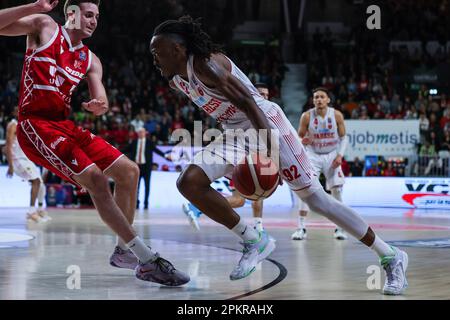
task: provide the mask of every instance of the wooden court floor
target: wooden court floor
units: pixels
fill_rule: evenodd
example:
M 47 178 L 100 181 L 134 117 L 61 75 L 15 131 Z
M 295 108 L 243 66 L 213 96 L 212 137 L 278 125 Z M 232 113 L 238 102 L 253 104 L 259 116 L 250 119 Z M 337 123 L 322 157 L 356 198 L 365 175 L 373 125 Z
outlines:
M 25 219 L 25 209 L 15 208 L 11 209 L 0 209 L 0 299 L 71 299 L 174 299 L 212 300 L 233 299 L 376 299 L 381 300 L 402 299 L 450 299 L 450 212 L 435 210 L 411 210 L 380 208 L 356 208 L 379 234 L 386 240 L 398 245 L 409 254 L 410 263 L 408 271 L 409 287 L 404 296 L 392 297 L 383 296 L 378 288 L 384 281 L 384 273 L 379 268 L 377 256 L 355 240 L 339 241 L 332 238 L 333 225 L 314 213 L 307 219 L 308 239 L 303 241 L 294 241 L 289 238 L 296 227 L 295 210 L 266 210 L 264 220 L 265 229 L 277 239 L 277 248 L 268 260 L 263 261 L 252 275 L 239 281 L 229 281 L 229 274 L 240 257 L 239 239 L 233 234 L 205 217 L 200 218 L 201 232 L 194 232 L 181 211 L 137 211 L 135 227 L 146 242 L 168 259 L 178 268 L 189 273 L 192 281 L 183 287 L 169 288 L 136 280 L 132 271 L 117 269 L 109 266 L 108 260 L 115 244 L 115 237 L 100 220 L 94 210 L 56 209 L 49 210 L 53 220 L 44 224 L 27 223 Z M 244 208 L 239 212 L 247 221 L 252 221 L 249 210 Z

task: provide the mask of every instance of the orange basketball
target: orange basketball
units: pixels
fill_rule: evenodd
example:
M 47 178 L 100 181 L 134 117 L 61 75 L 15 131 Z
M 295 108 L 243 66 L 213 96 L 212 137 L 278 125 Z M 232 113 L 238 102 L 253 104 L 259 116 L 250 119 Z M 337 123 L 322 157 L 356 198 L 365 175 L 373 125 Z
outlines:
M 245 198 L 253 201 L 268 198 L 276 189 L 279 183 L 280 178 L 276 164 L 270 159 L 261 154 L 251 153 L 244 158 L 234 167 L 233 174 L 233 181 L 236 190 Z

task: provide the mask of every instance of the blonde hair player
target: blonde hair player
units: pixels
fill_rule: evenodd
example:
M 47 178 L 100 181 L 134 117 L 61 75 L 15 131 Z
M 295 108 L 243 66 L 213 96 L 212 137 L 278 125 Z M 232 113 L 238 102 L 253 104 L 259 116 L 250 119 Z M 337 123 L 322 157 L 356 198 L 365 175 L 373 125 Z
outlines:
M 218 137 L 195 156 L 193 162 L 184 169 L 177 181 L 177 187 L 181 194 L 210 218 L 224 226 L 242 240 L 243 249 L 241 258 L 229 276 L 232 281 L 247 277 L 256 270 L 256 266 L 270 255 L 275 248 L 275 239 L 269 236 L 265 230 L 259 232 L 242 220 L 222 195 L 211 187 L 211 183 L 219 178 L 230 174 L 240 159 L 235 153 L 245 154 L 261 150 L 261 145 L 246 145 L 244 130 L 250 129 L 274 131 L 280 133 L 277 140 L 279 148 L 279 166 L 282 177 L 290 188 L 317 213 L 321 214 L 343 228 L 377 254 L 386 273 L 386 281 L 383 290 L 384 294 L 401 294 L 407 286 L 406 273 L 409 258 L 405 252 L 384 242 L 354 210 L 333 198 L 324 191 L 317 178 L 298 134 L 278 105 L 263 98 L 248 78 L 220 49 L 202 29 L 200 23 L 189 16 L 184 16 L 177 20 L 167 20 L 156 27 L 150 44 L 155 66 L 172 87 L 181 91 L 199 107 L 220 122 L 225 129 L 240 129 L 237 133 L 227 137 L 227 132 Z M 270 138 L 265 143 L 266 150 L 271 150 L 272 142 Z
M 183 211 L 186 215 L 192 227 L 196 230 L 200 230 L 198 219 L 202 213 L 200 210 L 191 203 L 185 203 L 182 207 Z M 263 200 L 259 200 L 255 201 L 252 201 L 252 211 L 254 219 L 255 225 L 255 229 L 259 231 L 259 232 L 263 230 L 262 214 L 263 208 Z M 234 188 L 233 180 L 230 180 L 229 186 L 232 191 L 232 195 L 226 198 L 232 208 L 239 208 L 244 206 L 245 202 L 245 198 L 240 195 Z M 256 83 L 255 87 L 264 99 L 269 100 L 269 89 L 267 85 L 263 83 Z
M 12 178 L 14 174 L 31 183 L 31 187 L 30 206 L 27 215 L 27 219 L 34 222 L 45 222 L 51 220 L 51 218 L 44 209 L 43 206 L 46 194 L 46 188 L 38 168 L 35 164 L 28 159 L 22 150 L 17 140 L 16 130 L 18 121 L 14 118 L 7 124 L 6 141 L 6 154 L 8 165 L 7 177 Z M 17 117 L 17 106 L 14 111 L 14 117 Z M 38 207 L 36 209 L 36 199 L 38 203 Z
M 327 89 L 319 87 L 313 90 L 313 98 L 314 108 L 304 112 L 301 117 L 298 133 L 304 145 L 315 172 L 318 178 L 322 172 L 326 179 L 326 187 L 335 199 L 342 202 L 342 190 L 345 180 L 341 165 L 347 144 L 347 140 L 343 115 L 341 112 L 329 106 L 331 100 Z M 302 240 L 307 238 L 307 233 L 304 220 L 307 215 L 309 208 L 305 202 L 300 200 L 300 208 L 298 220 L 298 227 L 291 237 L 294 240 Z M 334 238 L 340 240 L 346 240 L 347 236 L 344 230 L 339 227 L 335 227 Z
M 187 283 L 190 279 L 188 275 L 178 270 L 168 261 L 161 257 L 144 243 L 132 226 L 135 214 L 136 197 L 139 168 L 119 151 L 101 138 L 84 129 L 78 127 L 68 118 L 71 110 L 71 96 L 78 85 L 86 78 L 91 100 L 82 104 L 83 108 L 98 117 L 108 112 L 108 101 L 106 91 L 102 81 L 103 71 L 101 60 L 85 46 L 82 41 L 92 36 L 98 26 L 100 0 L 65 0 L 64 9 L 67 23 L 63 26 L 58 24 L 46 13 L 52 11 L 58 4 L 58 0 L 38 0 L 33 3 L 0 10 L 0 35 L 13 36 L 27 36 L 27 46 L 22 74 L 17 131 L 18 142 L 27 157 L 32 161 L 68 181 L 84 188 L 88 191 L 101 218 L 118 235 L 117 244 L 109 260 L 112 266 L 134 270 L 137 278 L 170 286 L 177 286 Z M 115 183 L 114 197 L 110 191 L 108 182 L 110 177 Z

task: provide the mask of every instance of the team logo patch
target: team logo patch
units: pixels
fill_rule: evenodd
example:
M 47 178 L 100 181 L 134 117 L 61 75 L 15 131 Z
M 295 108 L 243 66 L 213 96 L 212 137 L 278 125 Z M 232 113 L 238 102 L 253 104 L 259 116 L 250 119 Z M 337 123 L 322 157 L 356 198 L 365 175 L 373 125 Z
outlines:
M 332 129 L 333 125 L 332 127 L 332 122 L 331 118 L 328 118 L 328 129 Z
M 86 53 L 82 51 L 82 52 L 79 53 L 79 59 L 82 61 L 86 61 L 86 57 L 87 59 L 86 54 Z
M 430 239 L 418 240 L 396 241 L 389 241 L 388 243 L 395 246 L 415 247 L 424 248 L 450 248 L 450 239 L 448 238 L 445 238 L 441 239 Z

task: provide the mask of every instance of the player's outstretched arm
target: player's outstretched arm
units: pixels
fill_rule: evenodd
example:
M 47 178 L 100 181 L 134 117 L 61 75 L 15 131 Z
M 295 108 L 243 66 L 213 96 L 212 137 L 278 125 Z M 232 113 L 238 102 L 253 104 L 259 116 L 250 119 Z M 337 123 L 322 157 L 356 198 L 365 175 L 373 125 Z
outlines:
M 52 18 L 47 15 L 42 14 L 50 11 L 58 4 L 58 0 L 39 0 L 34 3 L 0 10 L 0 35 L 10 36 L 33 35 L 39 35 L 45 27 L 50 26 L 54 31 L 54 25 L 56 25 Z
M 101 62 L 99 58 L 94 54 L 92 54 L 92 58 L 91 67 L 87 74 L 87 80 L 90 93 L 91 101 L 82 103 L 82 107 L 88 111 L 92 112 L 94 115 L 98 116 L 102 115 L 107 112 L 109 108 L 107 96 L 105 88 L 102 81 L 103 74 L 103 70 Z

